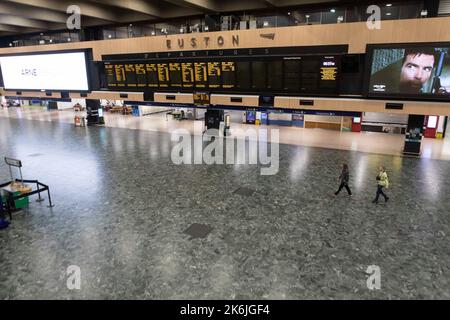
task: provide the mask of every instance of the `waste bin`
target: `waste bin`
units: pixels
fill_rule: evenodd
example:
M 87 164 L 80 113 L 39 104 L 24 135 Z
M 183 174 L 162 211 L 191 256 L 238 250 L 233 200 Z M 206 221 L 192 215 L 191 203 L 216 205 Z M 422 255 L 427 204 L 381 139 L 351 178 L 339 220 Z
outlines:
M 75 126 L 85 127 L 86 125 L 86 119 L 83 115 L 83 117 L 77 115 L 77 116 L 74 117 L 74 120 Z

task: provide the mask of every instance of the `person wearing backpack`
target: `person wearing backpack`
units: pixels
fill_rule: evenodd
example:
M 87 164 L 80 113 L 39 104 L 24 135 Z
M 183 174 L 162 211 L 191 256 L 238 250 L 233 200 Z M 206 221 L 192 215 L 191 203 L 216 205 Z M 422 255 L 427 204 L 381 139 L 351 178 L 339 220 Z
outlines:
M 348 185 L 349 179 L 349 170 L 348 165 L 344 163 L 342 169 L 341 175 L 339 177 L 340 184 L 339 188 L 335 193 L 336 197 L 340 192 L 345 186 L 349 196 L 353 196 L 352 195 L 351 191 Z
M 384 167 L 380 165 L 379 170 L 379 172 L 376 178 L 377 182 L 377 187 L 376 196 L 374 200 L 371 202 L 377 204 L 379 199 L 379 197 L 381 194 L 384 198 L 386 203 L 389 199 L 389 197 L 383 192 L 383 188 L 389 188 L 389 181 L 388 176 Z

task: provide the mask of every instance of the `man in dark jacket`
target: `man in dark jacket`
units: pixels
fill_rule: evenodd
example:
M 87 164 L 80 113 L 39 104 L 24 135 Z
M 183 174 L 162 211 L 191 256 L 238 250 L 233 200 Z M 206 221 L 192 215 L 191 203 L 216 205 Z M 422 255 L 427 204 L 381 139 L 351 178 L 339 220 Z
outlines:
M 348 185 L 349 179 L 349 172 L 348 165 L 344 163 L 343 166 L 342 171 L 340 177 L 339 175 L 340 185 L 338 191 L 335 192 L 336 197 L 345 186 L 349 196 L 353 195 L 352 194 L 350 189 Z

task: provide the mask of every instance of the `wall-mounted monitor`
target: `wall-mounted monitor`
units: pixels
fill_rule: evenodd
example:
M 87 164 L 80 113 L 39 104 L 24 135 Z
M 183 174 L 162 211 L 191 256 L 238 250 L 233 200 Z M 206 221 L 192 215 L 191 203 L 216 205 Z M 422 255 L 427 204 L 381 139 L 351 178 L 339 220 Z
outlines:
M 428 117 L 427 128 L 429 128 L 433 129 L 437 128 L 438 120 L 438 116 L 430 116 Z
M 373 97 L 426 100 L 450 100 L 450 43 L 427 43 L 421 44 L 368 45 L 368 55 L 366 73 L 366 92 L 369 97 Z
M 67 52 L 61 51 L 3 55 L 0 56 L 0 68 L 3 81 L 3 85 L 6 90 L 39 91 L 58 91 L 81 92 L 90 90 L 89 72 L 88 63 L 89 60 L 86 49 L 79 51 L 71 51 Z

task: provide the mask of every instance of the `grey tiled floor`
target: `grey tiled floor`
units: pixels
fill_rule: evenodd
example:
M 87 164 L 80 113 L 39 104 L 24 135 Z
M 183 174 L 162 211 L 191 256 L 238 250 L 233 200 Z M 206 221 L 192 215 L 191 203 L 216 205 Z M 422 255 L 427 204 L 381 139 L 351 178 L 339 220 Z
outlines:
M 170 154 L 172 143 L 167 133 L 111 128 L 76 128 L 68 124 L 0 118 L 0 155 L 22 158 L 25 178 L 38 179 L 50 185 L 56 207 L 48 209 L 45 203 L 32 203 L 28 209 L 14 217 L 10 228 L 0 231 L 0 299 L 184 299 L 347 299 L 450 298 L 450 189 L 450 162 L 407 158 L 287 145 L 280 145 L 280 170 L 276 176 L 261 176 L 257 165 L 200 165 L 178 166 L 171 163 Z M 391 178 L 390 203 L 373 205 L 376 169 L 381 162 L 387 166 Z M 333 197 L 340 164 L 344 161 L 350 164 L 354 197 L 349 200 L 344 191 L 337 198 Z M 381 290 L 371 291 L 366 288 L 366 268 L 373 264 L 381 267 Z M 81 269 L 81 289 L 70 291 L 66 285 L 66 267 L 77 264 Z M 212 227 L 206 238 L 192 238 L 183 232 L 194 222 Z M 241 186 L 255 190 L 253 195 L 247 196 L 234 193 Z M 6 180 L 10 174 L 3 162 L 0 166 L 0 180 Z

